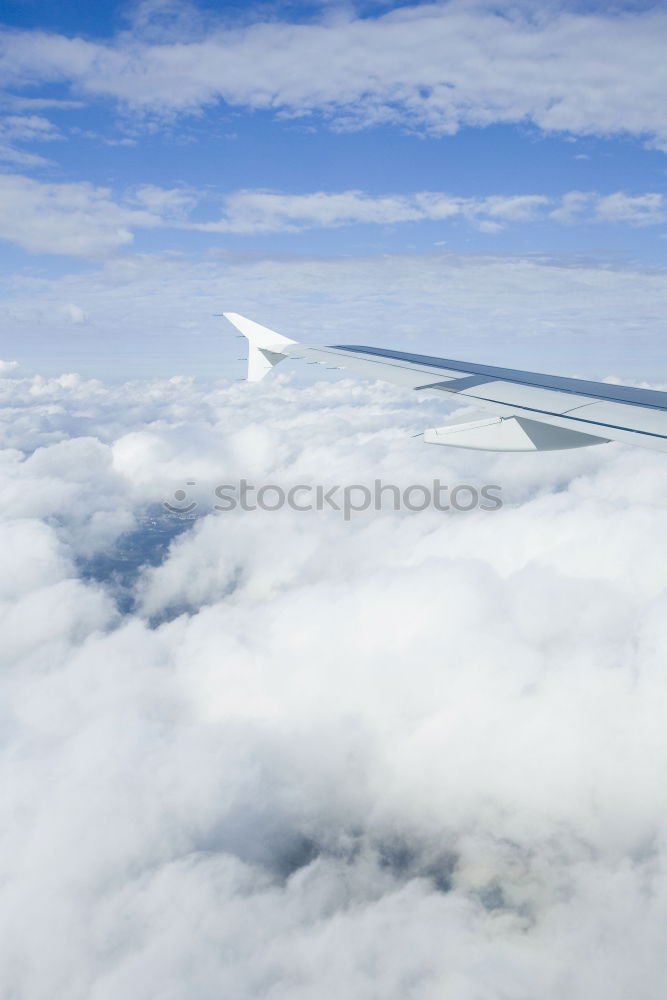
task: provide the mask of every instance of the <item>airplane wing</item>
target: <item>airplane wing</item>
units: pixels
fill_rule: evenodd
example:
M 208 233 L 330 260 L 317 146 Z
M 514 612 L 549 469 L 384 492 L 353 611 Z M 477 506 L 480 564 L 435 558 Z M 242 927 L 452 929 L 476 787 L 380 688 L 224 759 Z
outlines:
M 367 378 L 380 380 L 477 408 L 475 414 L 424 431 L 425 442 L 492 451 L 536 451 L 574 448 L 615 441 L 667 452 L 667 392 L 601 383 L 420 355 L 389 349 L 356 345 L 311 346 L 291 340 L 236 313 L 223 314 L 249 341 L 248 381 L 260 381 L 275 364 L 288 357 L 331 368 L 343 368 Z

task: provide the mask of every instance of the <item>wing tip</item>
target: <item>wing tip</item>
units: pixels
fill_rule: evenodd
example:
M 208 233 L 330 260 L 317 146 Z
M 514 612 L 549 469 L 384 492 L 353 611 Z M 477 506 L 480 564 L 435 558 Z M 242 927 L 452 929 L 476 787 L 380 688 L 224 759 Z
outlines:
M 277 347 L 282 344 L 292 344 L 297 342 L 292 339 L 284 336 L 271 329 L 235 312 L 223 312 L 223 316 L 247 338 L 250 343 L 260 348 L 266 348 Z

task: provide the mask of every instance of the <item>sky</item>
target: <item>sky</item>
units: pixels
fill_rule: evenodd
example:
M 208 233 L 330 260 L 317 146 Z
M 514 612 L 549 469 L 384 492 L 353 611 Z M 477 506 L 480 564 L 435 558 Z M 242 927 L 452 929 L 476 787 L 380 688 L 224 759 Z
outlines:
M 496 454 L 426 446 L 420 433 L 449 417 L 439 400 L 286 362 L 259 385 L 245 383 L 244 343 L 217 313 L 233 310 L 308 343 L 364 343 L 512 367 L 667 388 L 666 6 L 647 3 L 236 4 L 148 2 L 104 5 L 7 0 L 0 37 L 0 552 L 0 1000 L 313 1000 L 663 1000 L 667 971 L 663 933 L 667 916 L 665 465 L 661 454 L 617 444 L 543 454 Z M 500 509 L 342 511 L 216 509 L 216 487 L 244 480 L 259 485 L 456 486 L 501 495 Z
M 512 353 L 514 338 L 540 338 L 523 362 L 600 377 L 665 377 L 660 319 L 645 323 L 644 309 L 660 309 L 667 245 L 665 69 L 663 43 L 667 19 L 665 5 L 515 4 L 500 7 L 464 0 L 435 4 L 210 4 L 197 6 L 163 0 L 107 5 L 8 3 L 0 40 L 0 173 L 3 355 L 56 375 L 63 366 L 117 380 L 133 375 L 218 374 L 235 378 L 234 354 L 216 313 L 251 310 L 262 323 L 320 343 L 333 325 L 339 334 L 393 345 L 407 338 L 446 355 L 468 331 L 452 300 L 461 292 L 458 269 L 480 263 L 479 290 L 469 295 L 468 312 L 477 324 L 487 262 L 540 262 L 533 288 L 546 287 L 539 315 L 525 318 L 510 340 L 500 324 L 497 331 L 505 353 Z M 600 297 L 610 268 L 642 286 L 653 277 L 657 295 L 630 297 L 641 328 L 656 335 L 655 349 L 630 366 L 619 347 L 590 367 L 573 344 L 580 337 L 563 308 L 582 280 Z M 371 326 L 334 277 L 344 261 L 365 277 L 367 299 L 392 294 L 399 301 L 379 302 Z M 485 329 L 511 308 L 494 288 L 495 309 L 483 305 Z M 633 336 L 621 316 L 607 321 L 610 345 Z M 166 267 L 177 304 L 162 308 L 160 285 Z M 152 317 L 149 330 L 140 300 L 146 280 L 151 283 Z M 105 308 L 94 308 L 87 290 L 104 285 Z M 276 266 L 284 268 L 286 288 L 281 295 L 271 283 Z M 554 268 L 565 272 L 562 292 L 550 297 Z M 471 335 L 467 354 L 479 361 L 486 346 Z M 557 330 L 561 343 L 539 336 L 544 323 Z M 252 270 L 252 294 L 235 278 Z M 394 272 L 409 272 L 397 289 Z

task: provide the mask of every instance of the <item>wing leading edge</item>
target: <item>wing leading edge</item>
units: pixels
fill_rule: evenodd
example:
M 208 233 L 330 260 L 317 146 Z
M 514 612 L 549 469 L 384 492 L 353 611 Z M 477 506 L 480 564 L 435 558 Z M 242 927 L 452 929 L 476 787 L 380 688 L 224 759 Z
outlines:
M 364 377 L 385 381 L 417 391 L 472 405 L 479 413 L 424 431 L 425 442 L 477 449 L 501 451 L 538 451 L 589 446 L 612 440 L 667 452 L 667 392 L 628 387 L 451 360 L 374 347 L 355 345 L 310 346 L 288 339 L 237 314 L 223 314 L 249 341 L 248 381 L 259 381 L 277 363 L 286 358 L 300 359 L 332 368 L 343 368 Z

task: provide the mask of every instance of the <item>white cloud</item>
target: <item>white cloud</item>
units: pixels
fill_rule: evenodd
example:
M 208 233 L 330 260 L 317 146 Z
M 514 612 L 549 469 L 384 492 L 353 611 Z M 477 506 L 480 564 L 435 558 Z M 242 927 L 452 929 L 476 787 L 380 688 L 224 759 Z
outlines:
M 536 194 L 461 198 L 441 192 L 421 192 L 405 195 L 371 196 L 361 191 L 348 191 L 337 193 L 320 192 L 298 195 L 267 191 L 238 191 L 225 197 L 225 215 L 218 221 L 193 224 L 193 228 L 209 232 L 247 233 L 289 231 L 370 223 L 389 225 L 425 221 L 442 221 L 462 218 L 481 231 L 498 232 L 508 225 L 553 220 L 560 222 L 628 223 L 632 225 L 660 225 L 666 218 L 664 196 L 658 192 L 632 196 L 620 191 L 609 195 L 575 191 L 563 194 L 556 208 L 550 208 L 558 199 Z
M 62 134 L 52 122 L 42 116 L 34 115 L 7 115 L 0 123 L 1 134 L 6 138 L 27 141 L 53 141 L 62 138 Z
M 420 192 L 408 195 L 371 196 L 362 191 L 351 190 L 338 193 L 318 192 L 298 196 L 269 191 L 246 190 L 233 193 L 225 198 L 225 216 L 219 221 L 193 224 L 193 228 L 209 232 L 248 233 L 298 230 L 360 224 L 393 225 L 427 220 L 441 221 L 462 217 L 480 229 L 492 227 L 494 232 L 501 229 L 504 222 L 527 222 L 535 219 L 540 208 L 550 201 L 542 195 L 494 196 L 483 198 L 467 198 L 455 197 L 442 192 Z
M 135 229 L 163 227 L 223 234 L 247 234 L 273 232 L 295 232 L 307 229 L 360 225 L 395 225 L 427 221 L 444 222 L 459 219 L 484 232 L 498 232 L 509 224 L 526 224 L 550 219 L 559 222 L 579 221 L 639 225 L 660 224 L 666 218 L 663 194 L 628 195 L 623 192 L 601 195 L 594 192 L 569 192 L 562 196 L 560 205 L 552 209 L 554 199 L 538 194 L 461 198 L 440 191 L 372 196 L 362 191 L 322 192 L 291 194 L 260 190 L 243 190 L 223 196 L 224 215 L 213 221 L 192 221 L 192 212 L 202 198 L 201 192 L 185 187 L 167 189 L 145 184 L 114 198 L 113 191 L 84 182 L 64 183 L 42 182 L 20 175 L 0 175 L 0 203 L 4 211 L 0 223 L 0 239 L 8 240 L 32 252 L 94 257 L 110 255 L 133 242 Z
M 296 230 L 305 228 L 335 226 L 364 223 L 392 224 L 423 219 L 426 211 L 418 203 L 419 195 L 414 199 L 408 196 L 392 195 L 385 197 L 371 197 L 360 191 L 349 191 L 338 193 L 317 192 L 303 195 L 289 195 L 268 191 L 241 191 L 226 197 L 226 215 L 220 222 L 204 223 L 197 226 L 206 231 L 215 231 L 248 233 L 265 231 Z M 457 214 L 456 202 L 452 199 L 443 209 L 443 214 Z
M 79 306 L 74 303 L 68 303 L 63 306 L 63 313 L 72 323 L 78 325 L 87 323 L 88 317 L 84 310 Z
M 654 225 L 664 222 L 667 218 L 664 195 L 657 193 L 650 193 L 639 196 L 628 196 L 621 192 L 601 197 L 596 207 L 596 219 L 605 222 L 629 222 L 635 225 Z
M 114 202 L 109 189 L 96 187 L 86 182 L 64 183 L 39 182 L 19 175 L 0 175 L 0 238 L 10 241 L 34 253 L 53 253 L 77 256 L 105 256 L 130 243 L 133 238 L 131 227 L 148 227 L 160 224 L 160 219 L 148 211 L 124 207 Z
M 48 81 L 68 81 L 75 92 L 115 99 L 140 111 L 175 112 L 194 111 L 217 102 L 271 110 L 291 116 L 320 111 L 342 129 L 393 121 L 437 134 L 453 132 L 463 125 L 482 126 L 496 122 L 531 122 L 543 130 L 602 135 L 631 133 L 663 146 L 667 140 L 667 119 L 664 106 L 665 74 L 662 40 L 667 22 L 664 9 L 585 12 L 535 8 L 524 3 L 502 11 L 487 5 L 458 1 L 405 7 L 381 15 L 357 16 L 340 12 L 313 23 L 264 22 L 226 28 L 172 4 L 144 5 L 135 28 L 106 43 L 35 32 L 5 34 L 4 77 L 11 87 Z
M 8 115 L 0 120 L 0 160 L 28 167 L 47 165 L 50 161 L 36 154 L 17 148 L 14 143 L 19 142 L 52 141 L 63 138 L 59 130 L 47 119 L 42 116 L 33 115 Z
M 667 971 L 661 928 L 665 905 L 664 724 L 665 601 L 663 519 L 667 474 L 661 455 L 615 446 L 525 457 L 458 453 L 425 446 L 411 437 L 439 408 L 389 387 L 321 383 L 302 390 L 281 375 L 258 386 L 198 385 L 185 380 L 107 386 L 68 376 L 56 380 L 16 375 L 7 380 L 5 421 L 16 449 L 0 451 L 4 551 L 8 561 L 1 583 L 3 796 L 0 960 L 7 990 L 29 1000 L 170 996 L 405 998 L 407 987 L 420 1000 L 449 992 L 587 1000 L 657 1000 Z M 197 477 L 197 489 L 245 474 L 260 481 L 430 480 L 503 483 L 506 508 L 497 514 L 364 516 L 346 524 L 338 515 L 226 514 L 205 516 L 167 549 L 153 508 L 179 484 Z M 118 612 L 115 597 L 138 599 Z M 44 406 L 58 412 L 44 424 Z
M 636 226 L 657 225 L 664 223 L 667 218 L 665 196 L 656 192 L 639 195 L 629 195 L 621 191 L 606 195 L 602 195 L 595 192 L 572 191 L 564 195 L 559 206 L 550 213 L 551 218 L 563 223 L 584 222 L 605 223 L 609 224 L 626 223 Z
M 153 185 L 143 185 L 134 191 L 131 200 L 142 207 L 172 223 L 184 220 L 188 212 L 197 204 L 198 198 L 196 193 L 185 188 L 166 189 Z
M 583 215 L 589 211 L 592 203 L 594 202 L 595 196 L 593 192 L 572 191 L 567 193 L 562 197 L 560 205 L 551 212 L 551 217 L 559 222 L 568 223 L 579 220 Z
M 28 97 L 5 93 L 0 93 L 0 106 L 22 113 L 49 110 L 71 110 L 80 108 L 84 106 L 83 102 L 79 101 L 40 97 Z
M 51 165 L 52 161 L 38 154 L 30 153 L 24 150 L 18 149 L 13 145 L 5 143 L 0 143 L 0 160 L 7 163 L 11 163 L 17 166 L 30 168 L 35 167 L 41 167 Z

